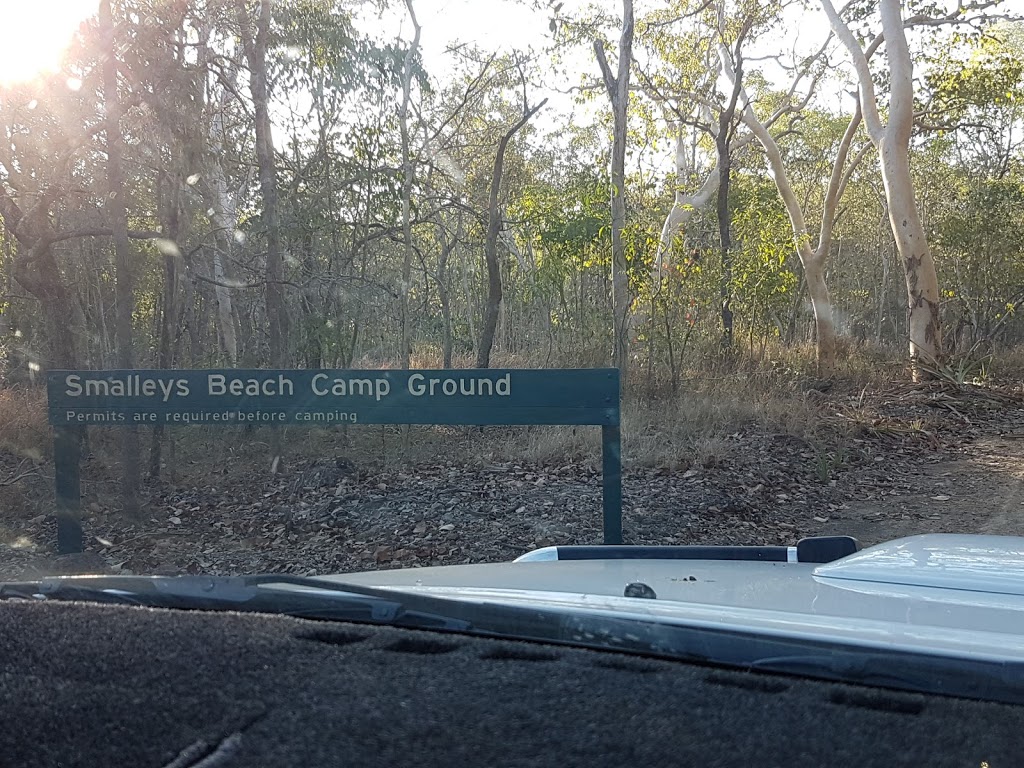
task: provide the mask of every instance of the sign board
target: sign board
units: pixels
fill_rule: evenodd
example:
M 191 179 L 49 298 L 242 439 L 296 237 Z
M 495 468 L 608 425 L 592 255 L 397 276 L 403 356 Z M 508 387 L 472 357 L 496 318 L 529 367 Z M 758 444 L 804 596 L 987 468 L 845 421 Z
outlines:
M 76 521 L 80 502 L 77 428 L 88 426 L 201 426 L 224 427 L 241 425 L 319 427 L 353 424 L 485 425 L 601 425 L 603 442 L 604 543 L 621 543 L 621 461 L 619 423 L 619 370 L 613 369 L 306 370 L 214 369 L 196 370 L 51 371 L 47 379 L 49 422 L 56 428 L 55 453 L 58 511 L 58 547 L 63 551 L 81 551 L 81 530 Z

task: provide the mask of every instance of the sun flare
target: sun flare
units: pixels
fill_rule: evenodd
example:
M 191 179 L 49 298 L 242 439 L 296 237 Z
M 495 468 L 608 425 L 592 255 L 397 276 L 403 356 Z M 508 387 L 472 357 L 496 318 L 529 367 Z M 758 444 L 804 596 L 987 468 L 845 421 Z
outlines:
M 81 21 L 96 12 L 97 0 L 0 0 L 0 84 L 9 84 L 27 81 L 42 73 L 59 70 L 62 55 Z

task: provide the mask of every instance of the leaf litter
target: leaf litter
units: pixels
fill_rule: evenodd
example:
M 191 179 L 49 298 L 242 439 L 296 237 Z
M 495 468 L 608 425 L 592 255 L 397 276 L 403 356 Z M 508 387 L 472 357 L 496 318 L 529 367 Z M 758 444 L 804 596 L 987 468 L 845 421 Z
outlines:
M 83 505 L 87 553 L 73 556 L 55 555 L 53 518 L 43 513 L 52 489 L 37 486 L 38 508 L 30 518 L 0 519 L 8 540 L 0 549 L 0 576 L 6 578 L 72 572 L 241 574 L 277 571 L 308 575 L 378 569 L 509 561 L 535 547 L 602 542 L 601 476 L 593 462 L 582 460 L 543 463 L 440 460 L 401 467 L 339 455 L 295 459 L 285 474 L 271 475 L 255 468 L 245 473 L 211 475 L 209 485 L 155 482 L 144 487 L 146 517 L 128 522 L 117 510 L 114 492 Z M 822 432 L 812 437 L 777 432 L 732 430 L 721 440 L 719 453 L 697 466 L 625 468 L 622 481 L 624 539 L 629 544 L 790 544 L 807 535 L 851 534 L 867 544 L 910 533 L 936 531 L 1024 533 L 1024 493 L 1016 500 L 1024 469 L 1024 402 L 1005 394 L 952 392 L 935 385 L 902 385 L 865 397 L 835 395 L 821 405 Z

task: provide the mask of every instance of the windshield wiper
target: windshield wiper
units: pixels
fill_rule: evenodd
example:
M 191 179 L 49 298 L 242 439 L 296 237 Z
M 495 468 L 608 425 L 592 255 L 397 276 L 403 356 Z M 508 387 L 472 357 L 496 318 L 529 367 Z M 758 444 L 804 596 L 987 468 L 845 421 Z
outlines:
M 252 576 L 173 576 L 167 577 L 105 576 L 57 577 L 24 582 L 0 583 L 0 599 L 22 599 L 40 601 L 75 601 L 189 610 L 223 610 L 282 614 L 300 618 L 371 623 L 414 628 L 465 631 L 471 628 L 470 622 L 447 615 L 410 609 L 396 597 L 349 590 L 345 585 L 317 579 L 281 574 L 265 574 Z

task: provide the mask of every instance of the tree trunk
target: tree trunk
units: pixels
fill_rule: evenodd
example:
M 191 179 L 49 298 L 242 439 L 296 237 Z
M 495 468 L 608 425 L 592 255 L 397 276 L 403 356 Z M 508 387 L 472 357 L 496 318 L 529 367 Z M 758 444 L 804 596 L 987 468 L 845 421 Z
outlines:
M 879 4 L 882 33 L 866 51 L 829 0 L 820 0 L 834 32 L 849 52 L 857 72 L 860 102 L 868 134 L 879 155 L 879 161 L 885 189 L 890 225 L 904 269 L 908 300 L 908 337 L 914 380 L 928 376 L 920 364 L 936 364 L 941 356 L 941 333 L 937 274 L 918 211 L 910 172 L 909 149 L 914 117 L 913 64 L 906 36 L 901 0 L 881 0 Z M 868 58 L 883 38 L 888 65 L 889 97 L 886 116 L 887 122 L 882 122 L 876 89 Z
M 99 20 L 104 39 L 103 69 L 108 191 L 105 207 L 110 223 L 115 253 L 115 289 L 116 305 L 115 332 L 118 368 L 129 370 L 135 368 L 135 358 L 132 328 L 134 313 L 134 285 L 131 252 L 127 224 L 126 189 L 123 168 L 123 138 L 121 132 L 121 106 L 118 82 L 115 33 L 111 4 L 112 0 L 104 0 L 100 7 Z M 139 514 L 140 449 L 138 427 L 128 426 L 122 439 L 122 460 L 124 467 L 122 498 L 125 514 L 134 517 Z
M 406 0 L 406 5 L 414 30 L 413 41 L 406 52 L 402 73 L 402 101 L 399 110 L 399 122 L 401 141 L 403 169 L 402 206 L 403 258 L 400 310 L 401 318 L 401 348 L 402 368 L 409 369 L 411 364 L 412 338 L 410 310 L 411 274 L 413 251 L 411 216 L 411 199 L 415 172 L 411 152 L 410 122 L 411 91 L 413 75 L 413 64 L 418 52 L 421 30 L 415 14 L 412 0 Z
M 824 276 L 824 266 L 830 250 L 838 203 L 843 193 L 849 175 L 859 160 L 859 155 L 848 165 L 849 149 L 861 118 L 859 109 L 847 126 L 833 165 L 823 205 L 817 247 L 812 249 L 803 210 L 790 182 L 778 145 L 766 126 L 755 114 L 740 80 L 740 72 L 733 65 L 728 50 L 719 44 L 719 58 L 725 75 L 734 84 L 734 95 L 742 99 L 741 117 L 764 148 L 776 186 L 785 205 L 793 230 L 795 247 L 804 270 L 804 276 L 815 319 L 817 361 L 820 372 L 828 376 L 834 367 L 835 347 L 834 313 Z
M 733 345 L 733 313 L 731 307 L 733 280 L 731 229 L 731 213 L 729 203 L 731 172 L 731 144 L 735 128 L 734 118 L 743 88 L 742 83 L 743 78 L 741 48 L 745 32 L 741 33 L 736 42 L 734 55 L 730 70 L 732 90 L 728 104 L 719 114 L 717 133 L 715 139 L 719 178 L 716 211 L 720 240 L 721 266 L 720 291 L 722 328 L 722 346 L 727 350 Z
M 908 330 L 910 354 L 916 377 L 921 377 L 920 363 L 936 364 L 941 356 L 941 340 L 937 275 L 918 210 L 910 172 L 909 145 L 913 124 L 913 66 L 903 23 L 900 0 L 881 0 L 880 13 L 890 71 L 890 93 L 888 123 L 877 145 L 889 211 L 890 223 L 904 269 L 908 299 Z
M 438 234 L 441 245 L 436 275 L 439 302 L 441 306 L 443 329 L 442 351 L 443 357 L 442 367 L 448 369 L 452 367 L 453 347 L 453 323 L 451 303 L 451 292 L 449 284 L 449 264 L 451 255 L 454 250 L 462 232 L 462 217 L 460 212 L 458 222 L 457 234 L 449 240 L 443 227 L 438 224 Z
M 733 337 L 733 313 L 731 309 L 731 295 L 733 278 L 732 267 L 731 234 L 731 219 L 728 200 L 730 184 L 731 166 L 728 144 L 728 136 L 731 125 L 731 109 L 729 116 L 723 111 L 719 126 L 719 135 L 716 140 L 719 155 L 718 160 L 719 183 L 717 192 L 716 215 L 719 232 L 721 264 L 720 289 L 722 330 L 721 345 L 727 349 L 732 347 Z
M 712 195 L 717 192 L 721 178 L 717 164 L 710 171 L 699 189 L 694 193 L 686 193 L 680 188 L 686 181 L 689 174 L 688 150 L 684 141 L 684 135 L 681 130 L 676 139 L 675 183 L 676 187 L 673 205 L 663 224 L 656 253 L 651 272 L 652 293 L 657 291 L 661 280 L 667 268 L 671 266 L 673 242 L 682 228 L 695 213 L 707 205 Z
M 941 338 L 939 314 L 939 293 L 936 270 L 918 211 L 910 173 L 908 149 L 891 143 L 887 137 L 880 145 L 881 166 L 888 204 L 890 224 L 904 270 L 908 300 L 907 325 L 911 360 L 915 370 L 915 378 L 921 378 L 919 363 L 935 365 L 941 355 Z
M 626 220 L 625 177 L 625 160 L 630 78 L 634 29 L 634 12 L 632 0 L 623 0 L 623 21 L 618 52 L 617 73 L 613 76 L 600 41 L 595 41 L 594 46 L 611 104 L 613 116 L 613 140 L 610 167 L 611 191 L 612 257 L 612 274 L 611 285 L 613 320 L 613 338 L 612 365 L 620 370 L 620 380 L 624 389 L 628 376 L 629 351 L 628 346 L 628 317 L 630 302 L 627 264 L 623 236 Z
M 825 255 L 812 251 L 808 245 L 798 249 L 804 271 L 808 294 L 814 316 L 816 339 L 816 350 L 819 374 L 830 375 L 834 366 L 836 349 L 836 339 L 833 310 L 824 272 Z
M 499 236 L 501 231 L 504 217 L 499 195 L 504 169 L 504 156 L 511 139 L 548 100 L 544 100 L 530 109 L 524 103 L 524 113 L 521 119 L 504 134 L 499 142 L 493 166 L 488 205 L 488 224 L 484 252 L 488 278 L 488 291 L 476 364 L 476 368 L 488 368 L 502 299 L 502 286 L 500 266 L 497 253 Z
M 889 286 L 889 274 L 890 270 L 888 250 L 887 244 L 883 244 L 881 234 L 883 227 L 880 221 L 876 242 L 876 250 L 881 260 L 881 279 L 876 312 L 875 337 L 875 343 L 881 347 L 883 339 L 883 326 Z
M 178 323 L 178 260 L 180 256 L 176 248 L 163 248 L 164 268 L 164 287 L 161 305 L 158 350 L 158 367 L 165 370 L 173 367 L 174 357 L 174 336 Z M 162 231 L 169 242 L 176 243 L 179 236 L 180 214 L 180 176 L 174 170 L 163 175 L 163 194 L 159 203 Z M 154 478 L 161 477 L 164 424 L 156 424 L 153 429 L 150 453 L 150 476 Z
M 238 343 L 232 294 L 224 261 L 231 258 L 237 222 L 237 213 L 234 199 L 228 189 L 223 160 L 225 135 L 224 117 L 232 96 L 232 90 L 222 86 L 219 96 L 208 100 L 211 112 L 203 182 L 201 187 L 213 228 L 214 245 L 211 256 L 220 345 L 229 365 L 235 365 L 238 359 Z M 210 54 L 207 42 L 209 30 L 203 26 L 200 31 L 200 71 L 208 71 Z M 231 59 L 223 76 L 233 87 L 237 79 L 237 65 Z
M 255 120 L 255 142 L 262 202 L 262 220 L 267 243 L 265 304 L 268 328 L 269 368 L 285 368 L 284 342 L 287 331 L 287 318 L 282 285 L 282 263 L 275 156 L 269 107 L 267 52 L 271 15 L 271 0 L 260 0 L 255 35 L 251 32 L 245 0 L 237 0 L 242 39 L 250 71 L 250 84 Z M 271 430 L 271 472 L 281 471 L 281 443 L 280 430 L 274 426 Z
M 223 139 L 222 116 L 218 113 L 213 119 L 210 151 L 213 155 L 207 163 L 207 182 L 204 186 L 207 191 L 206 199 L 211 213 L 211 220 L 214 227 L 214 246 L 212 250 L 212 271 L 215 282 L 214 291 L 216 300 L 220 343 L 229 365 L 234 365 L 238 358 L 238 346 L 231 290 L 228 286 L 228 275 L 224 261 L 231 256 L 237 222 L 234 202 L 228 190 L 220 156 L 223 150 Z
M 318 271 L 312 235 L 308 232 L 304 234 L 301 248 L 305 277 L 305 284 L 299 294 L 300 309 L 302 313 L 304 322 L 302 345 L 305 366 L 309 369 L 316 369 L 324 367 L 324 336 L 325 328 L 321 319 L 325 315 L 312 278 Z
M 701 186 L 696 192 L 688 193 L 681 189 L 689 174 L 689 165 L 683 132 L 679 132 L 676 142 L 676 164 L 675 177 L 676 189 L 673 205 L 663 223 L 656 254 L 651 266 L 649 278 L 652 301 L 637 307 L 631 317 L 630 339 L 635 340 L 639 329 L 650 322 L 648 365 L 654 364 L 654 335 L 655 318 L 660 299 L 662 281 L 673 260 L 673 244 L 681 229 L 687 224 L 694 214 L 706 206 L 712 195 L 717 192 L 721 180 L 717 164 L 711 169 Z
M 70 369 L 77 368 L 81 361 L 80 337 L 84 336 L 81 327 L 72 322 L 72 315 L 67 311 L 71 298 L 71 293 L 64 281 L 53 253 L 52 246 L 48 244 L 40 244 L 39 249 L 41 251 L 36 259 L 38 280 L 19 279 L 17 269 L 14 277 L 40 301 L 43 310 L 51 352 L 51 367 Z M 30 289 L 28 284 L 34 284 L 35 290 Z

